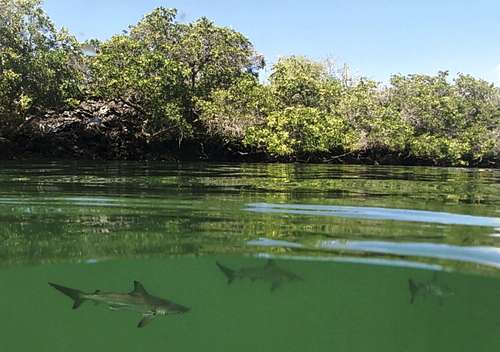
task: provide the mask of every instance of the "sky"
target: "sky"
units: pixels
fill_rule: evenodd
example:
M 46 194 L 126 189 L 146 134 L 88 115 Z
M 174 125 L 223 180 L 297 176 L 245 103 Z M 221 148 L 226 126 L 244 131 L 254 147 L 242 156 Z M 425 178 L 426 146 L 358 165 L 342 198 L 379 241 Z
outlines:
M 250 1 L 224 0 L 197 1 L 193 0 L 45 0 L 43 7 L 58 27 L 65 26 L 81 40 L 93 38 L 104 40 L 138 22 L 144 14 L 159 6 L 178 8 L 181 22 L 189 22 L 205 16 L 222 26 L 228 26 L 246 35 L 254 45 L 257 51 L 265 55 L 268 65 L 287 55 L 303 55 L 319 60 L 329 58 L 341 65 L 347 63 L 355 75 L 362 75 L 381 82 L 387 82 L 391 74 L 409 74 L 413 73 L 434 74 L 441 70 L 449 70 L 451 74 L 466 73 L 500 85 L 500 0 L 350 0 L 254 0 Z

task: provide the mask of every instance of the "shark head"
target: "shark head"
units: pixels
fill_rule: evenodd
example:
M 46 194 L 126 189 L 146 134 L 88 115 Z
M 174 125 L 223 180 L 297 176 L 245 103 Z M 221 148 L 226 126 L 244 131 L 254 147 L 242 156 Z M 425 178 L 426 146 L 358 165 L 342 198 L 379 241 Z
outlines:
M 446 285 L 436 286 L 438 285 L 433 285 L 430 290 L 435 296 L 442 297 L 449 297 L 454 295 L 455 293 L 451 288 Z
M 190 309 L 191 308 L 170 302 L 169 303 L 168 305 L 161 306 L 156 308 L 156 314 L 161 315 L 171 315 L 182 314 L 186 313 L 190 311 Z
M 174 307 L 169 307 L 169 313 L 167 314 L 181 314 L 186 313 L 190 311 L 190 308 L 179 304 L 174 304 Z
M 140 328 L 144 327 L 157 317 L 160 316 L 164 316 L 171 315 L 180 314 L 188 312 L 190 308 L 181 305 L 166 301 L 164 301 L 158 305 L 153 309 L 144 313 L 143 317 L 137 326 Z

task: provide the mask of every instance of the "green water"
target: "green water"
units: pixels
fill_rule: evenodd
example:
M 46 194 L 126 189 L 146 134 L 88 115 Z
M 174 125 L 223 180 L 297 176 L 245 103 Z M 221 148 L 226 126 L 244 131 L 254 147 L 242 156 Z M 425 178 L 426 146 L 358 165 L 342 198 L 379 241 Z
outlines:
M 143 351 L 148 350 L 201 351 L 496 351 L 500 340 L 500 171 L 433 168 L 337 166 L 326 165 L 79 163 L 0 163 L 0 316 L 0 351 Z M 106 306 L 85 302 L 74 311 L 71 300 L 48 285 L 48 281 L 89 292 L 99 290 L 128 293 L 134 280 L 140 281 L 151 294 L 191 308 L 186 314 L 156 317 L 147 327 L 136 328 L 142 314 L 129 311 L 111 311 Z M 229 285 L 227 276 L 217 267 L 216 261 L 238 273 L 251 273 L 257 279 L 237 278 Z M 412 304 L 409 280 L 419 287 Z M 289 281 L 285 273 L 301 278 Z

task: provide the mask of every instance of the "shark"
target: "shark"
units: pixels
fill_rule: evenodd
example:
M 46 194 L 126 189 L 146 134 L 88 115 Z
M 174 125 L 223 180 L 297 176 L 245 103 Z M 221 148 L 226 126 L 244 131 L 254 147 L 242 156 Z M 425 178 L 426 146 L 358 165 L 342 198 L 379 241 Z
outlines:
M 163 298 L 156 297 L 148 293 L 140 282 L 134 281 L 134 286 L 132 291 L 128 293 L 104 292 L 97 290 L 92 293 L 86 293 L 76 289 L 70 288 L 49 282 L 49 285 L 69 297 L 73 300 L 73 309 L 79 308 L 84 301 L 91 301 L 97 304 L 105 304 L 112 310 L 129 310 L 138 312 L 142 314 L 142 318 L 138 323 L 137 327 L 141 328 L 147 325 L 158 316 L 162 316 L 178 314 L 182 314 L 187 312 L 191 309 Z
M 410 294 L 410 303 L 413 304 L 418 294 L 422 295 L 424 297 L 428 296 L 432 296 L 437 298 L 440 305 L 442 305 L 444 299 L 453 295 L 455 293 L 446 285 L 438 283 L 436 273 L 431 280 L 422 282 L 417 282 L 410 278 L 408 281 L 408 283 Z
M 220 270 L 226 276 L 228 284 L 231 284 L 234 280 L 247 278 L 251 281 L 261 280 L 271 284 L 271 291 L 275 290 L 285 282 L 300 281 L 304 281 L 301 277 L 278 266 L 270 258 L 264 266 L 242 268 L 236 269 L 232 269 L 218 262 L 216 264 Z

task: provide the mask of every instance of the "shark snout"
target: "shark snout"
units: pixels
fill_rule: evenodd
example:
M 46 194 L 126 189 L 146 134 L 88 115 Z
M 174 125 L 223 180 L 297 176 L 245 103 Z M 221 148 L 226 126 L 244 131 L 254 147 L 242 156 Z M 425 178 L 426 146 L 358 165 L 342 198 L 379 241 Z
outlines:
M 176 306 L 171 309 L 172 314 L 181 314 L 186 313 L 190 311 L 190 308 L 185 306 L 179 305 L 174 305 Z

